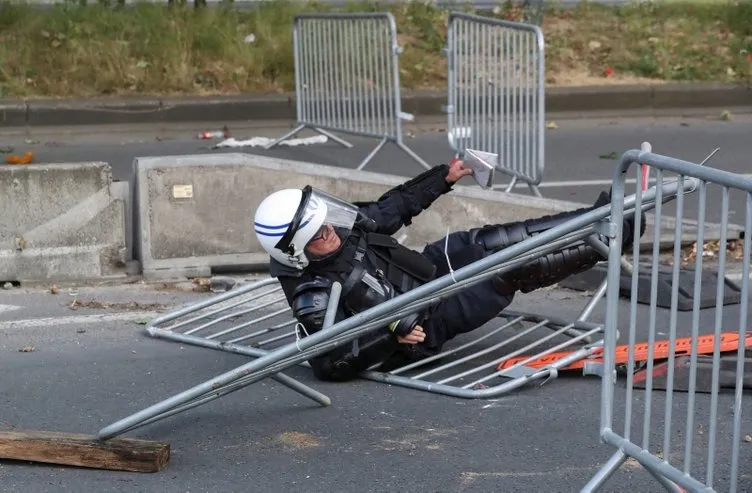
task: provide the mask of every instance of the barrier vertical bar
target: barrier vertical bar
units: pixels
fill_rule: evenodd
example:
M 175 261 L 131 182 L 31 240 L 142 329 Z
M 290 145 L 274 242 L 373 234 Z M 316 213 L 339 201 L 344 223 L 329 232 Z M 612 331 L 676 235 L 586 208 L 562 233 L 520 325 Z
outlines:
M 736 376 L 734 398 L 734 414 L 732 448 L 731 475 L 731 493 L 736 493 L 738 484 L 739 472 L 739 444 L 741 440 L 741 421 L 743 381 L 745 361 L 743 346 L 739 345 L 736 356 Z M 750 261 L 752 257 L 751 234 L 745 234 L 743 241 L 743 257 L 741 306 L 739 320 L 739 336 L 743 336 L 748 323 L 749 312 L 750 282 Z M 745 232 L 752 232 L 752 185 L 746 188 L 746 211 Z

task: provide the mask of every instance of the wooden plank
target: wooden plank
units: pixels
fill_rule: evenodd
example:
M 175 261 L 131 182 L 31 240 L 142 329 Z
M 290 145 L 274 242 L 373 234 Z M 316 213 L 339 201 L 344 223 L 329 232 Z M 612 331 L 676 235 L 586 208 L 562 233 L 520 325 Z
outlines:
M 158 472 L 169 462 L 170 446 L 166 443 L 130 438 L 114 438 L 103 441 L 92 435 L 32 430 L 14 429 L 0 432 L 0 459 L 19 460 L 112 470 L 135 472 Z

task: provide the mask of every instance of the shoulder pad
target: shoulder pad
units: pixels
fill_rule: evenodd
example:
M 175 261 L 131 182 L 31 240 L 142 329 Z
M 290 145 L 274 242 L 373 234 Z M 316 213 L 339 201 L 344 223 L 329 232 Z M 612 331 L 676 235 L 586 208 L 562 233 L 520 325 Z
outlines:
M 328 290 L 331 286 L 331 281 L 324 277 L 316 276 L 313 280 L 301 283 L 296 287 L 293 293 L 293 297 L 298 295 L 307 291 L 316 290 L 314 291 L 323 290 Z
M 328 279 L 317 276 L 314 280 L 302 283 L 296 288 L 293 294 L 291 307 L 295 318 L 305 325 L 310 330 L 317 330 L 313 327 L 323 325 L 323 319 L 329 303 L 329 294 L 331 283 Z

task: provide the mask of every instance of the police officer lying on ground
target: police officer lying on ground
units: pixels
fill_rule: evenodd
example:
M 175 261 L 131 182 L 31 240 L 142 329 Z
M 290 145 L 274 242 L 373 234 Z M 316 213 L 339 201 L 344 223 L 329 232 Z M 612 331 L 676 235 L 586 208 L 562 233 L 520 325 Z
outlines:
M 403 247 L 391 236 L 426 209 L 437 199 L 451 190 L 454 183 L 473 172 L 460 161 L 437 166 L 390 190 L 374 202 L 349 203 L 308 186 L 302 189 L 285 189 L 271 194 L 258 207 L 255 217 L 255 231 L 262 247 L 270 254 L 270 274 L 279 280 L 295 317 L 300 323 L 297 329 L 301 338 L 321 330 L 332 282 L 339 281 L 342 290 L 336 322 L 346 318 L 448 273 L 450 268 L 457 269 L 610 202 L 610 195 L 603 191 L 593 207 L 519 222 L 492 225 L 455 232 L 425 247 L 421 253 Z M 389 325 L 311 359 L 310 363 L 318 379 L 336 381 L 348 380 L 378 363 L 383 371 L 439 352 L 444 344 L 459 334 L 479 328 L 494 318 L 511 303 L 516 292 L 525 293 L 557 283 L 569 276 L 589 269 L 604 258 L 586 243 L 580 242 L 534 260 L 514 270 L 481 282 Z M 633 240 L 634 218 L 626 218 L 622 243 L 628 248 Z

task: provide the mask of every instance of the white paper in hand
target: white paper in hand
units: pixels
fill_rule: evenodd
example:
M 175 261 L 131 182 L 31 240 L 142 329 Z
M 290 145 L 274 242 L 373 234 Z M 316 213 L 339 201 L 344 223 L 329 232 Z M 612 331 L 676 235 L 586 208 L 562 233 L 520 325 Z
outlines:
M 465 149 L 464 164 L 469 168 L 473 170 L 473 176 L 478 184 L 484 188 L 490 188 L 493 184 L 494 172 L 498 162 L 498 155 L 491 153 L 469 149 Z

